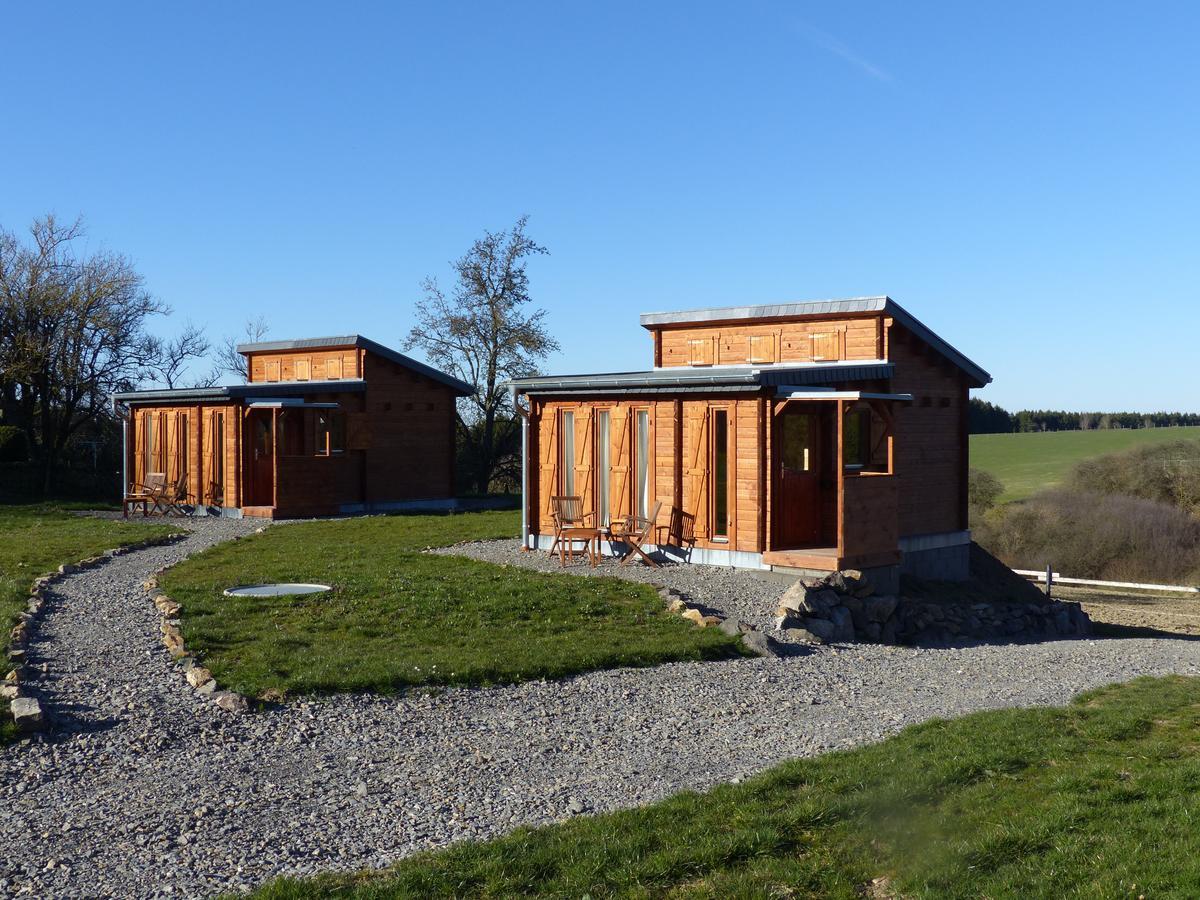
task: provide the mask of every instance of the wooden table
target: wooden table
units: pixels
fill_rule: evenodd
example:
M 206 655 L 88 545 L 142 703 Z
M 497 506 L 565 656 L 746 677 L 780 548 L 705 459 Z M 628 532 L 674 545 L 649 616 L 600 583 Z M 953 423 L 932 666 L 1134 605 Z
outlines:
M 573 559 L 577 552 L 581 555 L 586 553 L 592 567 L 597 566 L 600 558 L 600 542 L 602 535 L 602 529 L 593 527 L 570 527 L 562 529 L 560 533 L 559 547 L 560 565 L 565 566 L 569 559 Z M 573 546 L 575 541 L 584 541 L 584 548 L 578 552 Z

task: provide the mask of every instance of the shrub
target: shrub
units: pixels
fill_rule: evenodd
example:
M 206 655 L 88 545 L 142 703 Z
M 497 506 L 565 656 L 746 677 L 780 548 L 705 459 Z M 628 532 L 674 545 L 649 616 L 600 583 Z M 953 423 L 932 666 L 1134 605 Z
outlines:
M 1079 463 L 1072 472 L 1067 484 L 1072 490 L 1107 495 L 1127 495 L 1174 505 L 1195 515 L 1200 515 L 1200 441 L 1189 440 L 1136 448 L 1125 452 L 1098 457 Z
M 997 507 L 974 527 L 976 541 L 1013 568 L 1042 570 L 1049 564 L 1065 576 L 1110 580 L 1173 583 L 1193 583 L 1200 579 L 1200 521 L 1185 511 L 1166 503 L 1134 497 L 1059 490 L 1042 493 L 1024 502 Z
M 989 510 L 995 506 L 997 500 L 1004 490 L 1003 484 L 992 474 L 983 470 L 970 468 L 968 478 L 968 502 L 973 517 Z
M 28 458 L 28 446 L 25 431 L 15 426 L 0 426 L 0 462 L 25 462 Z

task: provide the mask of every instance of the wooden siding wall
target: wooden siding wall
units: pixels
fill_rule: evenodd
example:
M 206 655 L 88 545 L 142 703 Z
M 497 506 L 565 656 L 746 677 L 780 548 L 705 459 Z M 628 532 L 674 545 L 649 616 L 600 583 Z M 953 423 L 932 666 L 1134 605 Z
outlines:
M 371 502 L 389 502 L 418 499 L 435 499 L 455 496 L 455 474 L 456 394 L 448 386 L 386 359 L 367 353 L 365 360 L 366 393 L 359 395 L 365 402 L 363 421 L 357 427 L 351 421 L 347 431 L 356 435 L 366 453 L 366 499 Z
M 871 360 L 884 358 L 882 316 L 869 316 L 843 319 L 813 319 L 757 324 L 736 323 L 686 326 L 653 330 L 655 364 L 666 367 L 693 365 L 692 359 L 704 359 L 704 364 L 715 365 L 784 362 L 807 362 L 825 360 Z
M 236 405 L 210 405 L 139 407 L 132 411 L 129 436 L 132 462 L 131 481 L 145 484 L 147 473 L 163 469 L 168 484 L 172 484 L 179 478 L 180 456 L 180 416 L 187 416 L 186 452 L 187 456 L 188 492 L 194 500 L 206 505 L 220 505 L 235 507 L 241 505 L 240 486 L 240 417 L 243 410 Z M 156 455 L 161 463 L 147 460 L 145 454 L 145 430 L 150 416 L 155 417 Z M 213 488 L 215 451 L 222 453 L 224 464 L 224 497 L 221 503 Z M 224 415 L 224 439 L 222 448 L 214 448 L 214 422 L 217 414 Z
M 967 527 L 965 508 L 966 490 L 965 479 L 969 453 L 966 434 L 969 390 L 964 375 L 941 356 L 899 326 L 892 325 L 888 334 L 890 358 L 895 364 L 895 374 L 891 382 L 892 390 L 914 394 L 912 405 L 898 405 L 895 410 L 896 426 L 895 452 L 897 473 L 900 478 L 899 523 L 901 536 L 961 530 Z
M 249 380 L 254 383 L 281 381 L 318 381 L 363 378 L 365 350 L 353 347 L 254 353 L 249 356 Z
M 851 561 L 880 558 L 896 552 L 899 538 L 897 509 L 899 500 L 899 480 L 894 476 L 883 474 L 845 475 L 843 482 L 843 505 L 842 528 L 838 543 L 840 554 Z
M 671 399 L 569 400 L 533 401 L 530 431 L 528 515 L 531 533 L 553 534 L 551 498 L 561 493 L 561 445 L 562 411 L 573 412 L 575 433 L 575 491 L 583 500 L 585 509 L 599 511 L 596 435 L 597 410 L 610 411 L 610 509 L 613 520 L 633 512 L 636 499 L 635 414 L 638 409 L 648 410 L 651 450 L 648 508 L 661 501 L 663 505 L 658 521 L 666 526 L 673 505 L 696 517 L 697 546 L 761 552 L 764 529 L 762 518 L 765 454 L 761 437 L 765 406 L 755 397 L 731 397 L 727 399 Z M 711 414 L 714 409 L 727 410 L 729 430 L 728 540 L 712 540 Z

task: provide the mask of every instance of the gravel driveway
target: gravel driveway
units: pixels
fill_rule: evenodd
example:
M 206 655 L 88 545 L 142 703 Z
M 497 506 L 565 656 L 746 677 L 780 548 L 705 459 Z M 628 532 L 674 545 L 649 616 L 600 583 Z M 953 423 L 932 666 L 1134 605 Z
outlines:
M 399 697 L 335 697 L 244 717 L 225 714 L 187 689 L 157 639 L 158 616 L 138 586 L 150 572 L 255 524 L 208 520 L 194 524 L 186 542 L 126 555 L 60 583 L 31 645 L 32 662 L 49 665 L 37 688 L 55 723 L 48 737 L 0 749 L 0 893 L 64 896 L 198 896 L 255 885 L 275 875 L 385 864 L 408 853 L 455 840 L 499 834 L 517 824 L 560 820 L 578 811 L 610 810 L 749 775 L 781 760 L 879 739 L 914 721 L 1001 706 L 1061 703 L 1079 690 L 1140 675 L 1200 671 L 1200 644 L 1187 640 L 1074 641 L 937 650 L 875 646 L 825 647 L 803 656 L 600 672 L 557 683 L 540 682 L 498 689 L 415 692 Z M 720 584 L 720 570 L 699 570 L 686 576 Z

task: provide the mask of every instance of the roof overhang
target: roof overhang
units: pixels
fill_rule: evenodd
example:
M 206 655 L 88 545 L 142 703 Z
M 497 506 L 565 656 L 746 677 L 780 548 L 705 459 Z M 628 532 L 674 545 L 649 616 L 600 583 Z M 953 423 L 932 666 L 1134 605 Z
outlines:
M 909 393 L 887 393 L 856 391 L 846 391 L 805 387 L 782 386 L 776 390 L 776 398 L 783 400 L 813 400 L 817 401 L 840 400 L 847 401 L 872 400 L 902 402 L 912 403 L 914 399 L 913 395 Z
M 252 400 L 245 404 L 250 409 L 265 408 L 278 409 L 305 408 L 336 409 L 341 405 L 335 402 L 309 402 L 299 398 L 280 398 L 272 399 Z
M 820 385 L 891 378 L 894 368 L 892 364 L 879 360 L 852 364 L 843 363 L 757 366 L 729 366 L 694 369 L 679 367 L 636 372 L 522 378 L 509 382 L 509 387 L 517 394 L 553 395 L 566 394 L 608 395 L 613 394 L 654 394 L 752 392 L 780 385 Z
M 234 402 L 253 399 L 270 399 L 282 396 L 360 392 L 366 390 L 366 383 L 360 379 L 344 379 L 331 381 L 287 382 L 268 382 L 221 386 L 206 388 L 189 388 L 119 392 L 112 395 L 114 401 L 129 405 L 152 404 L 178 404 Z
M 887 315 L 964 372 L 973 387 L 980 388 L 993 381 L 990 374 L 952 346 L 887 295 L 844 299 L 818 300 L 776 304 L 718 307 L 643 314 L 640 318 L 642 326 L 648 329 L 753 321 L 766 321 L 814 317 Z

